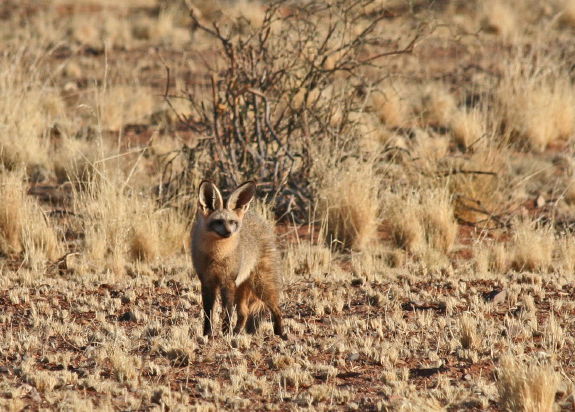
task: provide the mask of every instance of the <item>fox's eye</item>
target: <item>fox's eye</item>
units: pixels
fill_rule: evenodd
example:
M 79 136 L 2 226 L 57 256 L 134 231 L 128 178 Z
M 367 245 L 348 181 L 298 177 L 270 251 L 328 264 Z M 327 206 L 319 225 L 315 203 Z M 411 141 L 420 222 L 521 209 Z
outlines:
M 234 220 L 228 222 L 228 223 L 231 228 L 235 229 L 237 227 L 238 223 L 237 221 L 232 221 Z
M 224 227 L 224 220 L 220 219 L 215 219 L 217 220 L 214 220 L 209 223 L 209 227 L 213 230 L 217 231 L 220 228 Z

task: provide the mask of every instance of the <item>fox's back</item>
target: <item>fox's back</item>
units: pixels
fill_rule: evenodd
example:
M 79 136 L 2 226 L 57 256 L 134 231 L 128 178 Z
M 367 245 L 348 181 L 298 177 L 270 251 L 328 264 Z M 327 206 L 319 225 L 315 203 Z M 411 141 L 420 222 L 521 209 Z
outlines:
M 240 232 L 239 248 L 246 254 L 253 255 L 260 257 L 269 253 L 273 250 L 275 250 L 275 236 L 271 225 L 260 216 L 254 212 L 248 211 L 245 216 Z
M 249 269 L 249 272 L 255 271 L 259 278 L 254 280 L 259 281 L 261 276 L 265 276 L 269 281 L 278 282 L 278 263 L 279 265 L 275 236 L 272 226 L 261 217 L 253 212 L 247 211 L 240 233 L 240 240 L 238 246 L 238 254 L 241 258 L 242 262 L 238 277 L 236 281 L 237 285 L 243 283 L 251 273 L 246 273 Z

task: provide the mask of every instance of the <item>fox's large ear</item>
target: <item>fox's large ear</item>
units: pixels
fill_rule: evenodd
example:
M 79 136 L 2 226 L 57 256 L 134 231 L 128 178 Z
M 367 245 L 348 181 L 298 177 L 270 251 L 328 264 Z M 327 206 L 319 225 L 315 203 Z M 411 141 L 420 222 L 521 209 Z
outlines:
M 247 211 L 250 203 L 255 195 L 256 185 L 254 181 L 249 181 L 240 185 L 230 196 L 227 203 L 227 208 L 231 210 L 240 210 L 243 212 Z
M 220 192 L 216 186 L 209 180 L 205 180 L 200 183 L 199 189 L 199 193 L 198 202 L 200 207 L 204 213 L 209 211 L 213 211 L 218 210 L 223 208 L 223 200 Z

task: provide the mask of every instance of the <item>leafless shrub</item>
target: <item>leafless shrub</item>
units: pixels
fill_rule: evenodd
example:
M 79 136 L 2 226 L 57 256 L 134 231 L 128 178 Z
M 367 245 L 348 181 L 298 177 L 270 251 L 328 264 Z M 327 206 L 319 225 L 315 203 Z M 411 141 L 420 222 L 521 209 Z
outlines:
M 212 162 L 211 175 L 225 187 L 234 186 L 246 178 L 255 178 L 264 183 L 259 189 L 271 199 L 277 200 L 276 214 L 283 215 L 292 213 L 300 220 L 307 219 L 311 193 L 307 186 L 314 160 L 312 147 L 320 142 L 331 142 L 345 153 L 355 125 L 350 114 L 361 110 L 368 90 L 382 79 L 372 79 L 368 85 L 361 72 L 385 56 L 411 52 L 417 36 L 402 49 L 384 50 L 376 32 L 386 16 L 383 10 L 366 12 L 369 1 L 350 3 L 344 0 L 328 3 L 316 1 L 296 2 L 281 0 L 269 4 L 261 26 L 241 30 L 233 25 L 223 28 L 216 23 L 208 27 L 192 12 L 195 27 L 211 36 L 217 43 L 224 70 L 216 72 L 212 69 L 209 97 L 202 98 L 198 93 L 189 90 L 184 93 L 192 108 L 192 114 L 179 118 L 188 128 L 205 136 L 194 149 L 183 148 L 194 153 L 207 152 Z M 191 163 L 196 159 L 195 155 L 187 157 Z M 175 192 L 186 191 L 180 185 Z M 170 182 L 171 190 L 179 184 Z

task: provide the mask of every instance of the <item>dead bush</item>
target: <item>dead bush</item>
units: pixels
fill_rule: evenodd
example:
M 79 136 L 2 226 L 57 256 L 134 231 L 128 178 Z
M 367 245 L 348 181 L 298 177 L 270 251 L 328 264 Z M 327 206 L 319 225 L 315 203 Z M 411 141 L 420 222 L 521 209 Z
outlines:
M 211 94 L 187 91 L 185 95 L 193 110 L 189 116 L 180 116 L 180 120 L 190 129 L 207 136 L 193 151 L 207 153 L 213 164 L 205 173 L 223 187 L 234 187 L 244 179 L 255 178 L 266 183 L 258 189 L 265 196 L 276 201 L 276 214 L 280 216 L 292 215 L 298 222 L 308 219 L 312 196 L 308 187 L 314 159 L 311 147 L 315 142 L 331 141 L 344 152 L 355 136 L 352 132 L 356 126 L 350 114 L 363 110 L 366 93 L 373 86 L 366 84 L 361 74 L 366 67 L 375 67 L 381 58 L 395 54 L 407 53 L 412 50 L 417 34 L 405 46 L 390 51 L 380 42 L 377 31 L 385 18 L 384 9 L 367 11 L 364 2 L 350 3 L 344 0 L 327 3 L 319 2 L 296 2 L 281 0 L 269 4 L 261 24 L 252 27 L 244 18 L 226 25 L 215 23 L 209 25 L 193 13 L 194 27 L 214 39 L 219 50 L 218 64 L 223 70 L 211 71 Z M 377 85 L 385 76 L 384 72 L 380 79 L 373 80 Z

